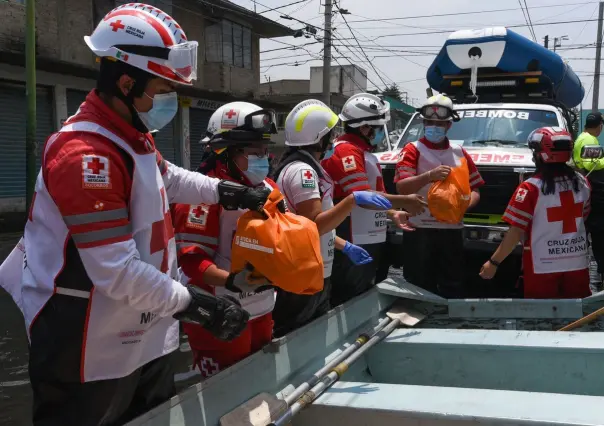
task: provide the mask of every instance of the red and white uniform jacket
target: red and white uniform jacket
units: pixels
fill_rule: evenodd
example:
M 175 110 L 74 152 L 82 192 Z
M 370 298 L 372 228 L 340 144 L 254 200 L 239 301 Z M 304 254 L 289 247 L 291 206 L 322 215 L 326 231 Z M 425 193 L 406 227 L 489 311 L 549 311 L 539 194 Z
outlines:
M 485 184 L 474 162 L 465 150 L 459 144 L 451 144 L 447 139 L 441 143 L 433 143 L 422 137 L 420 140 L 406 145 L 400 155 L 400 159 L 397 163 L 394 181 L 396 183 L 407 178 L 423 174 L 441 165 L 456 167 L 461 166 L 461 159 L 465 158 L 469 169 L 471 190 L 475 190 Z M 462 223 L 456 224 L 449 224 L 437 221 L 431 214 L 428 208 L 421 214 L 410 218 L 410 222 L 413 226 L 446 229 L 458 229 L 463 227 Z M 432 182 L 421 188 L 417 193 L 426 199 Z
M 163 160 L 150 135 L 140 133 L 113 111 L 92 90 L 76 115 L 70 118 L 62 129 L 49 137 L 43 150 L 41 171 L 36 182 L 35 195 L 24 233 L 25 256 L 22 280 L 22 307 L 28 331 L 48 301 L 54 297 L 70 297 L 87 300 L 87 304 L 74 303 L 74 318 L 82 318 L 73 323 L 74 330 L 68 333 L 63 330 L 47 330 L 58 335 L 78 336 L 78 342 L 62 342 L 66 344 L 81 344 L 80 376 L 82 382 L 124 377 L 143 365 L 176 349 L 179 341 L 179 326 L 172 316 L 190 304 L 190 294 L 177 280 L 176 248 L 169 208 L 171 202 L 214 203 L 218 201 L 217 180 L 179 168 Z M 87 306 L 80 314 L 78 306 Z
M 204 204 L 176 204 L 171 206 L 171 213 L 173 218 L 178 256 L 178 262 L 181 268 L 182 280 L 200 287 L 209 292 L 216 295 L 229 295 L 239 299 L 243 308 L 250 313 L 250 320 L 273 311 L 275 302 L 275 291 L 271 289 L 257 294 L 234 293 L 222 287 L 213 287 L 204 283 L 203 275 L 210 265 L 214 265 L 223 270 L 230 271 L 231 263 L 231 248 L 238 220 L 247 210 L 226 211 L 218 204 L 212 203 Z M 226 166 L 218 162 L 215 169 L 206 175 L 215 176 L 222 179 L 234 181 L 228 174 Z M 263 184 L 271 189 L 276 188 L 276 184 L 267 178 Z M 249 182 L 242 181 L 238 183 L 249 185 Z
M 585 222 L 590 210 L 590 199 L 591 189 L 586 179 L 577 172 L 579 180 L 579 191 L 575 193 L 570 182 L 566 186 L 560 177 L 556 185 L 556 190 L 554 194 L 544 195 L 541 189 L 543 182 L 538 174 L 520 184 L 510 201 L 508 206 L 503 216 L 503 220 L 509 224 L 525 231 L 524 254 L 532 256 L 533 269 L 535 274 L 542 274 L 574 271 L 588 268 L 588 248 Z
M 371 152 L 372 146 L 357 135 L 351 134 L 343 134 L 334 144 L 334 152 L 332 156 L 322 161 L 321 164 L 335 183 L 334 190 L 334 201 L 337 202 L 356 191 L 370 190 L 385 192 L 381 168 L 376 158 Z M 371 244 L 382 243 L 386 241 L 387 222 L 387 213 L 383 211 L 376 211 L 355 206 L 352 211 L 349 218 L 337 228 L 337 235 L 355 244 Z

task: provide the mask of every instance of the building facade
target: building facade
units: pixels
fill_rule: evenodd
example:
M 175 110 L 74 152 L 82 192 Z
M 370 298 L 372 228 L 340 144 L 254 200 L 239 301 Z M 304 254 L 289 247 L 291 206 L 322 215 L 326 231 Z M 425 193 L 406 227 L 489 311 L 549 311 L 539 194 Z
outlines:
M 145 2 L 159 8 L 172 15 L 183 28 L 189 39 L 198 41 L 198 79 L 192 87 L 179 89 L 180 107 L 176 120 L 155 135 L 157 147 L 166 159 L 187 168 L 196 168 L 201 157 L 200 141 L 204 135 L 211 114 L 221 105 L 236 100 L 254 101 L 254 94 L 258 91 L 260 78 L 260 39 L 290 36 L 294 31 L 226 0 L 146 0 Z M 39 152 L 48 136 L 59 128 L 66 119 L 75 113 L 89 91 L 94 88 L 98 70 L 95 58 L 83 41 L 83 37 L 90 34 L 103 16 L 113 8 L 126 2 L 122 0 L 45 0 L 36 2 L 37 124 L 36 140 Z M 25 134 L 27 111 L 25 87 L 25 0 L 5 0 L 0 3 L 0 14 L 3 24 L 0 30 L 0 180 L 0 214 L 25 211 Z M 264 102 L 262 106 L 274 108 L 281 105 Z

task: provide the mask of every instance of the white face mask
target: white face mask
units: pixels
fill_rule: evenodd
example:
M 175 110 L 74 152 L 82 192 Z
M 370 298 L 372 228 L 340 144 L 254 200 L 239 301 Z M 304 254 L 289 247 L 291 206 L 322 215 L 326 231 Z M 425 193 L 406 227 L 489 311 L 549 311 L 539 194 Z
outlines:
M 138 112 L 139 118 L 151 133 L 163 128 L 173 120 L 178 110 L 178 97 L 176 91 L 164 94 L 156 94 L 153 98 L 153 106 L 148 112 Z M 144 95 L 150 98 L 145 92 Z
M 250 182 L 253 185 L 258 185 L 264 181 L 267 176 L 269 172 L 269 161 L 267 157 L 259 157 L 256 155 L 247 155 L 248 165 L 247 170 L 242 172 Z

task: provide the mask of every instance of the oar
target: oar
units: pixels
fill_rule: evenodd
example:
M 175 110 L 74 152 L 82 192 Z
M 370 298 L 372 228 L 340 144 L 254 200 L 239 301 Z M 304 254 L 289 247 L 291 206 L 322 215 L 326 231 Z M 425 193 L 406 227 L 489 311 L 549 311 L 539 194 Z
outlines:
M 604 315 L 604 307 L 584 317 L 559 329 L 558 331 L 569 331 L 575 329 L 584 325 L 590 323 L 595 320 L 600 316 Z
M 223 416 L 220 420 L 220 426 L 266 426 L 274 419 L 278 418 L 287 412 L 289 405 L 318 383 L 322 377 L 374 337 L 387 325 L 391 322 L 391 317 L 396 316 L 404 324 L 411 327 L 415 325 L 423 319 L 424 315 L 416 312 L 397 303 L 387 314 L 389 318 L 382 320 L 374 330 L 372 335 L 363 334 L 351 345 L 335 358 L 318 371 L 308 380 L 297 388 L 283 400 L 277 398 L 273 395 L 268 393 L 260 393 L 232 411 Z
M 294 416 L 306 407 L 311 404 L 327 389 L 340 379 L 340 378 L 349 368 L 352 364 L 366 353 L 370 349 L 389 335 L 409 317 L 408 312 L 405 312 L 400 309 L 393 309 L 386 315 L 393 320 L 384 328 L 375 334 L 366 343 L 338 365 L 334 367 L 330 373 L 319 381 L 311 390 L 307 392 L 297 401 L 280 417 L 275 421 L 267 426 L 284 426 L 288 424 Z

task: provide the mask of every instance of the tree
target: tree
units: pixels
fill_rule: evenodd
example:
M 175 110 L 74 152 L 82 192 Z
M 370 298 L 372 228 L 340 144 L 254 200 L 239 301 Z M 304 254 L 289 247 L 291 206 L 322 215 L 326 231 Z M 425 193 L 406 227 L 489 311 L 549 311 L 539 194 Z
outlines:
M 382 95 L 391 97 L 401 102 L 403 102 L 401 95 L 400 89 L 396 83 L 394 83 L 390 86 L 387 86 L 383 92 L 382 91 Z
M 571 121 L 574 117 L 578 118 L 572 123 L 572 132 L 575 136 L 579 134 L 579 130 L 580 122 L 582 118 L 580 114 L 580 109 L 576 107 L 572 108 L 571 109 Z

